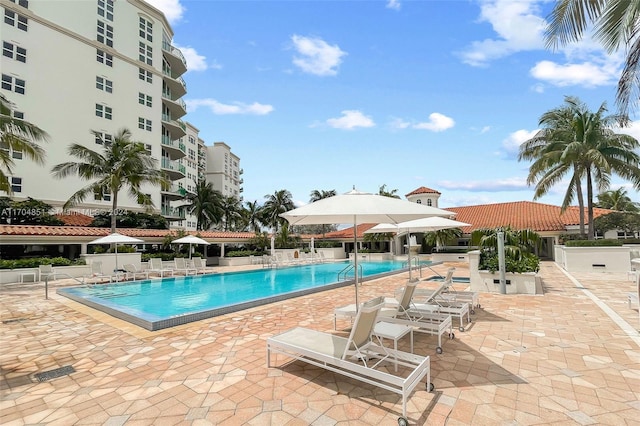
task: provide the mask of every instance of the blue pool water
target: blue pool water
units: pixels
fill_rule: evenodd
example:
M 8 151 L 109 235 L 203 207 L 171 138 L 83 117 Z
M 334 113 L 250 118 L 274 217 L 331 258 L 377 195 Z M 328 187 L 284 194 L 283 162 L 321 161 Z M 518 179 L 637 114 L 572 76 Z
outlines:
M 338 281 L 338 274 L 350 263 L 346 262 L 339 262 L 270 269 L 264 269 L 242 272 L 223 273 L 184 277 L 178 277 L 94 286 L 59 289 L 58 293 L 76 301 L 90 306 L 150 330 L 165 328 L 292 297 L 347 285 L 353 281 Z M 406 269 L 402 262 L 386 261 L 377 262 L 359 262 L 365 280 Z M 349 276 L 353 280 L 353 271 Z

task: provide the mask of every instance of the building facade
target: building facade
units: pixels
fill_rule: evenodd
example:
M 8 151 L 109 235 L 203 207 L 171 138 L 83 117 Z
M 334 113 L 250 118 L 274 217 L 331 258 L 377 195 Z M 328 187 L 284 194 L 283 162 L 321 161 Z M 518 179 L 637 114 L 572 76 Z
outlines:
M 187 125 L 181 119 L 186 113 L 186 106 L 182 98 L 188 92 L 182 76 L 187 70 L 186 62 L 181 52 L 172 45 L 173 32 L 162 12 L 141 0 L 94 0 L 65 2 L 17 0 L 0 0 L 3 16 L 0 33 L 3 49 L 0 65 L 2 80 L 1 93 L 15 105 L 15 115 L 37 125 L 49 134 L 44 166 L 22 158 L 21 152 L 9 152 L 16 164 L 10 179 L 16 201 L 30 197 L 49 203 L 58 209 L 75 192 L 89 183 L 73 176 L 60 180 L 52 179 L 51 170 L 54 165 L 68 161 L 78 161 L 68 156 L 68 146 L 74 142 L 98 151 L 111 142 L 119 129 L 126 128 L 132 132 L 132 140 L 143 142 L 149 153 L 158 160 L 158 166 L 172 180 L 172 184 L 163 188 L 151 186 L 143 189 L 150 194 L 158 212 L 172 220 L 185 219 L 174 204 L 181 194 L 180 183 L 186 189 L 193 185 L 187 178 L 197 172 L 197 167 L 186 168 L 199 160 L 191 158 L 191 150 L 197 154 L 197 128 L 193 145 L 186 141 Z M 95 197 L 88 197 L 80 208 L 89 214 L 111 209 L 111 193 Z M 140 211 L 142 207 L 123 190 L 119 195 L 118 208 Z
M 211 146 L 206 146 L 206 154 L 205 177 L 207 181 L 212 183 L 214 188 L 220 191 L 223 196 L 233 196 L 242 201 L 242 187 L 243 181 L 242 177 L 243 171 L 240 166 L 240 158 L 231 152 L 231 148 L 225 142 L 216 142 Z

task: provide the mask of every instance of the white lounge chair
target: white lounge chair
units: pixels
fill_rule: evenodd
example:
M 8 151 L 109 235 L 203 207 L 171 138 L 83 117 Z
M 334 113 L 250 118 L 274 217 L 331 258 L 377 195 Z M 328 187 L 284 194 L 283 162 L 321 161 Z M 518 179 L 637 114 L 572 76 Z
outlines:
M 430 358 L 388 348 L 374 343 L 372 335 L 380 310 L 384 304 L 384 298 L 380 297 L 364 303 L 358 311 L 352 329 L 348 338 L 338 336 L 330 333 L 299 327 L 287 331 L 267 339 L 267 366 L 271 368 L 271 353 L 280 353 L 339 374 L 370 384 L 401 395 L 402 399 L 402 424 L 408 424 L 406 418 L 406 405 L 408 397 L 423 378 L 427 376 L 427 390 L 432 391 L 434 387 L 430 380 Z M 385 367 L 388 363 L 407 367 L 398 374 L 393 374 Z
M 173 268 L 167 268 L 163 266 L 163 262 L 161 258 L 150 258 L 148 262 L 148 267 L 147 271 L 150 273 L 155 273 L 162 277 L 166 274 L 173 275 Z
M 448 285 L 442 292 L 440 298 L 442 300 L 452 302 L 458 302 L 469 303 L 470 307 L 470 313 L 475 314 L 474 307 L 480 307 L 479 298 L 479 292 L 471 291 L 459 291 L 453 288 L 453 274 L 456 268 L 449 268 L 443 281 Z M 432 294 L 433 290 L 427 289 L 421 289 L 416 289 L 415 297 L 427 297 Z M 433 280 L 426 279 L 427 282 Z
M 46 279 L 48 280 L 51 279 L 55 280 L 56 278 L 56 273 L 55 273 L 51 264 L 45 264 L 43 265 L 39 265 L 38 269 L 39 277 L 39 281 L 43 281 L 41 280 Z
M 197 275 L 197 270 L 193 267 L 187 264 L 187 262 L 185 258 L 174 258 L 175 267 L 173 270 L 174 274 L 178 272 L 184 274 L 185 276 L 190 274 L 191 273 L 195 275 L 196 273 Z
M 202 274 L 215 272 L 215 269 L 207 267 L 203 261 L 203 259 L 199 257 L 193 257 L 192 260 L 193 266 L 195 269 L 197 274 L 198 273 L 202 273 Z
M 93 261 L 90 265 L 91 269 L 91 273 L 88 275 L 83 277 L 83 282 L 86 282 L 86 280 L 95 280 L 95 282 L 91 282 L 91 284 L 103 283 L 105 279 L 110 283 L 116 278 L 117 280 L 117 276 L 102 273 L 102 261 Z
M 122 266 L 124 267 L 123 268 L 126 272 L 126 279 L 131 279 L 135 280 L 139 277 L 143 277 L 145 279 L 149 279 L 149 271 L 147 270 L 143 270 L 139 269 L 133 264 L 126 264 Z
M 405 325 L 414 327 L 416 332 L 420 332 L 437 336 L 438 340 L 438 345 L 435 352 L 439 354 L 443 353 L 442 346 L 442 335 L 446 334 L 452 339 L 456 336 L 453 332 L 451 314 L 439 312 L 439 307 L 435 305 L 425 304 L 417 304 L 412 302 L 413 295 L 418 282 L 414 281 L 407 284 L 403 289 L 403 293 L 398 299 L 390 298 L 382 298 L 385 305 L 381 310 L 379 317 L 379 321 Z M 355 304 L 336 308 L 334 311 L 334 330 L 337 326 L 336 321 L 339 316 L 353 318 L 357 314 Z

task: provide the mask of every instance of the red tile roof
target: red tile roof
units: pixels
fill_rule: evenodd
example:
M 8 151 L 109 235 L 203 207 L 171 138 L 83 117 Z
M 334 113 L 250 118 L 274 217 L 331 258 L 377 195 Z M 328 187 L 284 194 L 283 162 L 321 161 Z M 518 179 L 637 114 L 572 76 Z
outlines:
M 473 226 L 461 228 L 464 233 L 470 233 L 474 230 L 485 228 L 496 228 L 502 226 L 509 226 L 514 229 L 531 229 L 537 232 L 565 232 L 568 226 L 579 226 L 579 207 L 569 207 L 563 214 L 558 206 L 526 201 L 519 202 L 512 202 L 449 208 L 443 209 L 456 213 L 455 220 L 471 224 Z M 325 234 L 327 238 L 341 239 L 353 237 L 353 227 Z M 359 238 L 363 238 L 365 231 L 377 224 L 360 224 L 357 229 Z M 613 212 L 607 209 L 594 208 L 594 218 Z M 585 208 L 585 222 L 587 217 L 587 212 Z
M 422 186 L 411 192 L 405 195 L 407 197 L 411 195 L 421 194 L 425 194 L 429 193 L 434 194 L 441 194 L 439 191 Z
M 87 215 L 74 213 L 72 214 L 57 214 L 56 217 L 64 222 L 68 226 L 86 226 L 90 225 L 93 220 L 93 217 Z

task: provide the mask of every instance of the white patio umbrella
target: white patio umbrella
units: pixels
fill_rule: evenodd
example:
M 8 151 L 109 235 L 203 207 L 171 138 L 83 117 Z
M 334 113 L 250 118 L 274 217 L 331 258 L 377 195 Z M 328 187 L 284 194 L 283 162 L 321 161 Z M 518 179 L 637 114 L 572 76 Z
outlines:
M 348 193 L 322 199 L 279 215 L 284 218 L 292 225 L 321 224 L 348 224 L 353 225 L 354 233 L 354 251 L 355 285 L 356 306 L 359 306 L 358 299 L 358 263 L 357 240 L 357 225 L 365 223 L 378 223 L 387 222 L 396 223 L 425 217 L 434 216 L 453 217 L 455 213 L 437 208 L 390 197 L 361 192 L 354 189 Z
M 87 244 L 115 244 L 115 270 L 119 269 L 118 266 L 118 244 L 134 244 L 143 243 L 144 241 L 140 239 L 120 234 L 116 232 L 109 235 L 92 241 Z
M 270 254 L 272 257 L 275 256 L 275 238 L 273 235 L 271 238 Z
M 193 235 L 187 235 L 189 236 L 182 237 L 172 241 L 171 243 L 182 244 L 189 244 L 189 259 L 191 259 L 192 255 L 192 246 L 193 244 L 204 245 L 210 245 L 210 243 L 200 238 Z
M 408 242 L 412 232 L 432 232 L 445 229 L 461 228 L 472 225 L 470 224 L 443 217 L 432 216 L 403 222 L 396 224 L 382 223 L 375 226 L 364 232 L 367 233 L 382 233 L 395 232 L 399 235 L 408 234 Z M 408 249 L 409 273 L 409 279 L 412 280 L 411 265 L 411 255 Z

